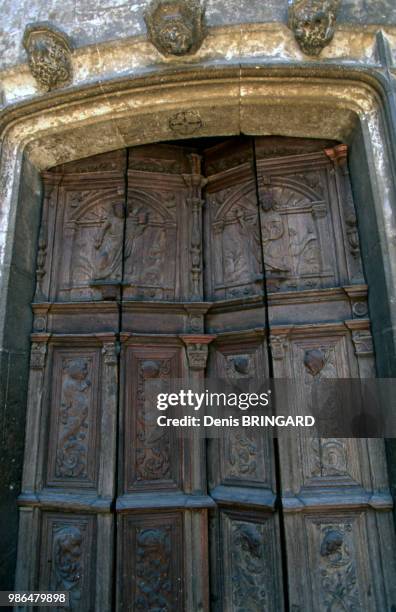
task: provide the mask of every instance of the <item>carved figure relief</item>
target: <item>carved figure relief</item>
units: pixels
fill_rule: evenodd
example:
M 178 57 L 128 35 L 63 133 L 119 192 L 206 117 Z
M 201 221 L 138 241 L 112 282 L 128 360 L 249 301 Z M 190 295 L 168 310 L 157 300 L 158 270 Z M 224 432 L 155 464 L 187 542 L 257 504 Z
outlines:
M 126 296 L 141 299 L 174 299 L 175 285 L 175 263 L 171 255 L 175 249 L 176 225 L 174 221 L 174 213 L 158 204 L 154 209 L 154 200 L 152 207 L 150 204 L 134 207 L 129 213 L 126 226 L 125 243 L 125 267 L 124 274 L 125 282 L 128 287 Z M 140 191 L 139 200 L 145 197 Z M 154 196 L 150 195 L 146 197 L 149 201 Z M 161 203 L 163 199 L 158 195 L 158 199 Z M 172 262 L 169 266 L 169 258 Z M 132 201 L 134 196 L 130 195 Z
M 320 560 L 321 610 L 343 610 L 351 612 L 362 609 L 357 582 L 357 573 L 351 534 L 352 528 L 351 524 L 318 525 L 321 538 L 320 545 Z
M 233 522 L 231 529 L 232 553 L 232 598 L 235 609 L 241 612 L 258 612 L 267 609 L 268 603 L 268 598 L 266 590 L 267 578 L 266 565 L 268 561 L 265 550 L 265 538 L 263 525 L 244 522 Z
M 84 358 L 69 359 L 64 363 L 63 368 L 60 415 L 58 433 L 55 475 L 60 478 L 77 478 L 82 479 L 87 478 L 88 437 L 89 429 L 88 414 L 91 401 L 91 383 L 89 374 L 90 362 Z
M 348 465 L 348 448 L 345 439 L 329 438 L 313 438 L 310 447 L 311 467 L 311 476 L 322 478 L 324 477 L 331 478 L 350 477 Z M 334 348 L 328 346 L 324 347 L 312 348 L 305 350 L 303 359 L 306 372 L 305 384 L 310 386 L 324 379 L 331 379 L 339 377 L 336 369 Z M 329 414 L 329 418 L 331 418 L 331 408 L 333 400 L 332 393 L 332 389 L 327 389 L 321 386 L 318 391 L 321 395 L 321 402 Z M 324 397 L 328 391 L 329 397 Z
M 136 574 L 137 580 L 134 610 L 154 610 L 170 612 L 173 608 L 171 564 L 171 526 L 167 526 L 160 528 L 139 528 L 136 532 Z
M 330 43 L 333 38 L 335 30 L 336 20 L 340 0 L 292 0 L 289 6 L 289 26 L 293 31 L 297 42 L 304 53 L 308 55 L 318 56 L 324 48 Z
M 80 603 L 83 578 L 84 571 L 82 557 L 82 550 L 84 537 L 82 529 L 76 525 L 68 524 L 70 525 L 60 526 L 54 530 L 53 546 L 54 580 L 54 590 L 59 591 L 68 591 L 70 595 L 70 608 L 75 609 Z
M 62 251 L 62 257 L 60 261 L 60 296 L 62 300 L 70 300 L 102 299 L 101 286 L 109 284 L 119 284 L 121 280 L 124 218 L 123 205 L 117 196 L 117 189 L 94 189 L 82 191 L 68 191 L 66 195 L 66 204 L 64 214 L 62 240 L 60 244 Z
M 212 219 L 212 225 L 214 268 L 214 291 L 218 298 L 233 298 L 251 295 L 255 295 L 260 289 L 262 276 L 260 231 L 258 225 L 257 205 L 255 201 L 255 194 L 251 192 L 245 193 L 247 188 L 241 190 L 227 189 L 215 194 L 210 194 L 210 212 Z
M 62 32 L 48 23 L 44 22 L 42 23 L 32 24 L 26 27 L 23 39 L 23 44 L 28 56 L 29 67 L 32 74 L 42 88 L 48 90 L 67 85 L 72 79 L 72 64 L 71 59 L 72 45 L 70 39 Z
M 170 450 L 170 438 L 168 428 L 158 427 L 156 420 L 157 415 L 151 409 L 151 401 L 146 397 L 145 384 L 150 381 L 170 378 L 171 371 L 170 360 L 148 360 L 139 361 L 137 398 L 136 437 L 136 468 L 135 477 L 137 482 L 161 480 L 167 480 L 171 479 Z
M 205 17 L 204 10 L 199 0 L 153 0 L 145 15 L 145 19 L 150 40 L 155 47 L 165 56 L 182 56 L 187 54 L 196 52 L 201 45 L 205 34 Z
M 120 282 L 122 275 L 123 242 L 124 234 L 124 204 L 121 202 L 115 202 L 112 206 L 107 217 L 103 218 L 101 226 L 96 238 L 94 245 L 97 252 L 97 256 L 94 283 L 107 282 Z
M 269 291 L 297 289 L 311 289 L 333 283 L 334 275 L 331 251 L 323 246 L 324 241 L 329 241 L 329 230 L 326 205 L 323 199 L 319 179 L 315 173 L 315 180 L 304 180 L 305 175 L 294 175 L 290 178 L 276 178 L 269 185 L 263 180 L 260 194 L 261 204 L 261 222 L 264 264 Z M 322 261 L 323 257 L 329 261 Z

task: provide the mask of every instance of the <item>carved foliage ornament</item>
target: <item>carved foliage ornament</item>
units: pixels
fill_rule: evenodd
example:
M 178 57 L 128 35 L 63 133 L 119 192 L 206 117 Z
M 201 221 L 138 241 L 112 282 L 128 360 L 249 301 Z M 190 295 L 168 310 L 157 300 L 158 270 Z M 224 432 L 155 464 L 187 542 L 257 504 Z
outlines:
M 308 55 L 317 56 L 320 54 L 324 47 L 330 43 L 334 35 L 337 13 L 337 11 L 341 0 L 291 0 L 289 6 L 289 26 L 293 31 L 296 39 L 303 52 Z
M 172 55 L 180 56 L 195 52 L 200 46 L 204 37 L 205 33 L 204 10 L 199 0 L 154 0 L 151 4 L 145 15 L 145 19 L 148 31 L 150 41 L 162 54 L 167 56 Z
M 28 56 L 28 63 L 32 74 L 42 88 L 46 90 L 49 90 L 66 85 L 72 80 L 72 68 L 71 57 L 72 45 L 70 39 L 62 32 L 45 22 L 42 23 L 32 24 L 26 27 L 23 39 L 23 44 Z

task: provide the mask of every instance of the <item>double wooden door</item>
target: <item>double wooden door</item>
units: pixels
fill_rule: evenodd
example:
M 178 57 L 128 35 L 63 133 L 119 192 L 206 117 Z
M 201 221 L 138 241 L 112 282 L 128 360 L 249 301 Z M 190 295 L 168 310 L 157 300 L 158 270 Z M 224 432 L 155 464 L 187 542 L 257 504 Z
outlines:
M 102 155 L 57 167 L 44 174 L 44 200 L 38 251 L 23 489 L 20 498 L 20 524 L 17 588 L 69 591 L 73 610 L 225 611 L 322 611 L 390 610 L 392 605 L 393 528 L 382 441 L 295 438 L 277 446 L 263 431 L 230 432 L 206 443 L 195 435 L 179 438 L 170 429 L 159 429 L 146 410 L 145 382 L 190 377 L 199 384 L 206 375 L 231 380 L 253 377 L 298 378 L 308 390 L 314 379 L 373 376 L 374 361 L 356 217 L 348 175 L 347 147 L 338 143 L 277 138 L 236 139 L 149 145 Z

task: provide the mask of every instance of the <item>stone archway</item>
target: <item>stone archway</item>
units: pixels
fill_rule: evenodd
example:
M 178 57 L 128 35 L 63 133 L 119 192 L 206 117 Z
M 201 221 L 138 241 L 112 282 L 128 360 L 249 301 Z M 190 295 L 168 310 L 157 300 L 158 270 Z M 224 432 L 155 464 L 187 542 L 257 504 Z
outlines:
M 153 79 L 134 83 L 134 88 L 112 93 L 95 92 L 92 96 L 80 101 L 59 100 L 59 106 L 47 111 L 33 110 L 32 115 L 11 123 L 6 130 L 2 158 L 2 175 L 4 179 L 3 218 L 3 255 L 2 300 L 10 300 L 13 272 L 6 258 L 19 246 L 13 240 L 23 215 L 17 204 L 20 182 L 27 173 L 26 168 L 30 167 L 33 186 L 36 171 L 79 158 L 127 146 L 163 140 L 200 136 L 229 135 L 242 133 L 255 134 L 274 134 L 336 139 L 349 142 L 359 139 L 365 143 L 374 194 L 373 200 L 379 231 L 389 235 L 393 229 L 389 223 L 388 204 L 392 199 L 391 187 L 387 180 L 389 162 L 383 148 L 381 106 L 375 90 L 363 82 L 315 78 L 307 79 L 251 74 L 251 70 L 242 71 L 217 70 L 208 78 L 195 73 L 189 81 L 186 74 L 170 75 L 166 81 L 157 82 Z M 387 293 L 391 294 L 392 267 L 389 249 L 382 242 Z M 18 205 L 25 207 L 30 198 L 28 185 Z M 25 167 L 22 162 L 22 153 L 25 153 Z

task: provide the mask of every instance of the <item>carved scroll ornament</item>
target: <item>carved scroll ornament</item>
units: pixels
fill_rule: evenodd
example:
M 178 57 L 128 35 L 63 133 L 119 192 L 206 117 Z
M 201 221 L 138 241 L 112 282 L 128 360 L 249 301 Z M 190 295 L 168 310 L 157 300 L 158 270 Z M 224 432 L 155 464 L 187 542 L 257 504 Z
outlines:
M 28 25 L 26 28 L 23 39 L 23 44 L 28 56 L 28 62 L 31 73 L 41 87 L 45 90 L 49 90 L 66 85 L 72 80 L 72 66 L 71 59 L 72 45 L 70 39 L 62 32 L 45 22 Z
M 293 31 L 298 44 L 303 52 L 308 55 L 314 56 L 318 56 L 325 46 L 329 44 L 333 38 L 335 30 L 337 11 L 339 6 L 340 0 L 292 0 L 289 6 L 289 27 Z
M 154 0 L 151 4 L 145 15 L 145 19 L 148 31 L 149 38 L 153 45 L 165 56 L 180 56 L 195 52 L 200 46 L 205 35 L 204 10 L 199 0 Z

